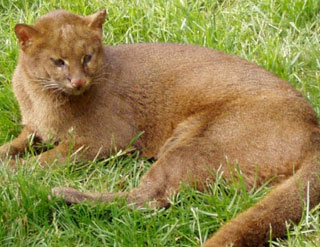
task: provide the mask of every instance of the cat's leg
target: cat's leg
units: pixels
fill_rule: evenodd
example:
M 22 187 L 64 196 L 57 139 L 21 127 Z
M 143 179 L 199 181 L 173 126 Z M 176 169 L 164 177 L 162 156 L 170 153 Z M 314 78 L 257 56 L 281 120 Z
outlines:
M 55 162 L 59 163 L 63 163 L 67 162 L 68 158 L 68 154 L 72 152 L 73 149 L 66 143 L 61 143 L 59 144 L 53 148 L 47 151 L 42 153 L 35 157 L 35 159 L 37 159 L 41 166 L 46 166 L 51 164 Z
M 35 156 L 27 160 L 21 159 L 14 159 L 10 160 L 9 165 L 16 165 L 16 163 L 23 164 L 39 163 L 43 167 L 54 164 L 62 164 L 71 161 L 85 161 L 94 159 L 99 153 L 99 148 L 93 148 L 89 149 L 87 144 L 75 144 L 71 145 L 70 142 L 62 142 L 53 148 L 46 151 L 42 152 Z M 31 143 L 29 143 L 31 134 L 28 130 L 24 128 L 20 135 L 15 139 L 11 142 L 0 147 L 0 154 L 4 160 L 7 155 L 14 156 L 21 156 L 28 148 L 30 144 L 36 144 L 34 143 L 40 142 L 40 138 L 34 137 Z
M 205 183 L 210 176 L 205 167 L 206 162 L 201 155 L 195 155 L 197 147 L 189 143 L 190 147 L 186 142 L 186 145 L 176 146 L 161 156 L 153 165 L 142 178 L 142 179 L 138 187 L 129 192 L 111 193 L 88 193 L 80 192 L 72 188 L 54 188 L 52 191 L 54 195 L 64 198 L 69 203 L 81 203 L 82 201 L 109 202 L 117 198 L 126 197 L 129 204 L 133 204 L 138 207 L 143 207 L 148 202 L 151 207 L 165 207 L 169 205 L 169 197 L 177 192 L 182 182 L 200 185 L 201 187 L 201 183 Z M 203 164 L 203 168 L 201 169 L 201 164 Z
M 7 157 L 13 157 L 17 158 L 23 155 L 29 147 L 29 145 L 33 145 L 37 143 L 41 142 L 41 139 L 35 135 L 35 132 L 31 131 L 33 130 L 26 125 L 22 130 L 18 137 L 0 147 L 0 159 L 4 159 Z M 70 150 L 69 145 L 63 143 L 52 149 L 48 151 L 44 152 L 37 156 L 35 156 L 34 161 L 38 160 L 41 165 L 44 166 L 56 160 L 59 162 L 63 162 L 66 158 L 69 150 Z M 10 165 L 16 164 L 16 160 L 11 160 Z M 22 165 L 25 161 L 21 158 L 20 162 Z M 32 143 L 29 142 L 32 141 Z
M 8 155 L 8 157 L 19 156 L 23 155 L 26 150 L 27 150 L 29 146 L 30 138 L 33 140 L 30 140 L 36 143 L 37 139 L 34 135 L 34 138 L 31 138 L 34 133 L 34 132 L 30 127 L 26 126 L 24 126 L 21 132 L 18 137 L 17 137 L 11 141 L 5 144 L 0 147 L 0 159 L 5 159 Z
M 153 207 L 164 207 L 169 205 L 169 196 L 177 193 L 181 183 L 195 184 L 199 187 L 209 179 L 213 179 L 212 173 L 208 172 L 208 163 L 212 163 L 210 160 L 215 154 L 212 149 L 212 145 L 207 146 L 207 138 L 201 135 L 202 127 L 205 125 L 200 118 L 194 117 L 180 124 L 177 128 L 174 134 L 163 147 L 160 152 L 159 158 L 142 178 L 139 186 L 130 192 L 110 193 L 84 193 L 71 188 L 54 188 L 52 191 L 54 195 L 64 198 L 68 203 L 79 203 L 83 201 L 108 202 L 116 198 L 126 197 L 129 204 L 134 204 L 138 207 L 145 206 L 147 201 Z M 211 164 L 210 169 L 218 168 Z
M 93 148 L 93 147 L 89 148 L 90 145 L 88 145 L 85 143 L 78 143 L 74 144 L 67 141 L 66 142 L 62 142 L 53 148 L 45 152 L 41 153 L 35 157 L 42 167 L 43 166 L 52 165 L 53 163 L 62 164 L 68 162 L 75 162 L 92 160 L 99 155 L 99 152 L 102 147 L 98 148 L 98 147 Z

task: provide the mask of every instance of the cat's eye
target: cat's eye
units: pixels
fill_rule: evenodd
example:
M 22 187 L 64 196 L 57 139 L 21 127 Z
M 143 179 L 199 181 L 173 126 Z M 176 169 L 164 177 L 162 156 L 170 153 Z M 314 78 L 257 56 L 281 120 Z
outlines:
M 55 59 L 51 58 L 51 60 L 54 64 L 55 66 L 60 67 L 64 66 L 65 65 L 65 61 L 62 59 Z
M 83 58 L 83 63 L 84 65 L 90 62 L 90 61 L 92 57 L 92 55 L 85 55 Z

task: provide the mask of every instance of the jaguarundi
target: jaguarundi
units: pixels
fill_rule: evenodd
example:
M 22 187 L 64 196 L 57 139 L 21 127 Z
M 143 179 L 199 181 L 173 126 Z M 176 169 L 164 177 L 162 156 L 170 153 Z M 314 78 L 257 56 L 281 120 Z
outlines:
M 14 29 L 20 45 L 19 60 L 12 79 L 13 90 L 21 111 L 23 129 L 17 138 L 0 147 L 1 159 L 11 157 L 9 164 L 15 166 L 18 157 L 25 153 L 32 135 L 33 144 L 52 141 L 57 144 L 54 148 L 39 154 L 39 163 L 43 166 L 67 161 L 71 151 L 77 153 L 71 157 L 77 162 L 108 157 L 111 148 L 123 149 L 138 133 L 145 132 L 133 145 L 145 157 L 154 157 L 156 161 L 143 177 L 138 187 L 129 192 L 109 193 L 83 193 L 71 188 L 53 188 L 52 193 L 71 203 L 80 203 L 86 201 L 110 202 L 116 198 L 127 198 L 127 202 L 136 206 L 166 207 L 169 203 L 168 197 L 178 192 L 182 183 L 197 185 L 197 189 L 204 190 L 209 183 L 214 183 L 214 175 L 219 168 L 225 179 L 230 180 L 233 175 L 233 170 L 240 169 L 248 189 L 272 179 L 274 188 L 265 198 L 225 225 L 205 243 L 204 247 L 223 247 L 231 245 L 235 247 L 260 246 L 269 241 L 271 228 L 273 238 L 284 236 L 287 222 L 296 222 L 300 220 L 308 196 L 310 209 L 320 202 L 320 130 L 316 114 L 305 98 L 288 83 L 264 69 L 241 58 L 210 49 L 191 45 L 162 43 L 104 46 L 102 42 L 102 27 L 107 12 L 103 11 L 84 17 L 62 10 L 55 10 L 39 18 L 34 25 L 17 24 Z M 74 143 L 70 151 L 70 142 Z

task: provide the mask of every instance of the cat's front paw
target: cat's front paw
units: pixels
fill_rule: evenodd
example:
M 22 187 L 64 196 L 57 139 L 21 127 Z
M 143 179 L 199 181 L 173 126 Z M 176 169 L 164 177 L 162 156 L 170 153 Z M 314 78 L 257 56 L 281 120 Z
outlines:
M 4 159 L 0 159 L 0 166 L 8 168 L 8 172 L 9 171 L 13 173 L 16 173 L 17 171 L 17 161 L 14 159 L 10 159 L 6 158 Z
M 0 157 L 1 161 L 3 161 L 8 157 L 9 149 L 8 145 L 7 144 L 3 144 L 5 145 L 0 146 Z

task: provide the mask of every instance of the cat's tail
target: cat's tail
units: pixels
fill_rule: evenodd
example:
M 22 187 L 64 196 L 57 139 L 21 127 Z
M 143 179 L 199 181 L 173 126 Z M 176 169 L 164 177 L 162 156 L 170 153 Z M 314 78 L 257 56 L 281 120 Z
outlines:
M 286 232 L 286 223 L 294 222 L 297 223 L 301 219 L 304 209 L 315 207 L 320 201 L 320 131 L 317 129 L 312 137 L 312 149 L 303 162 L 299 171 L 293 176 L 276 187 L 262 200 L 255 205 L 232 220 L 224 226 L 211 238 L 201 247 L 224 247 L 228 246 L 239 247 L 254 247 L 263 246 L 268 240 L 283 236 Z

